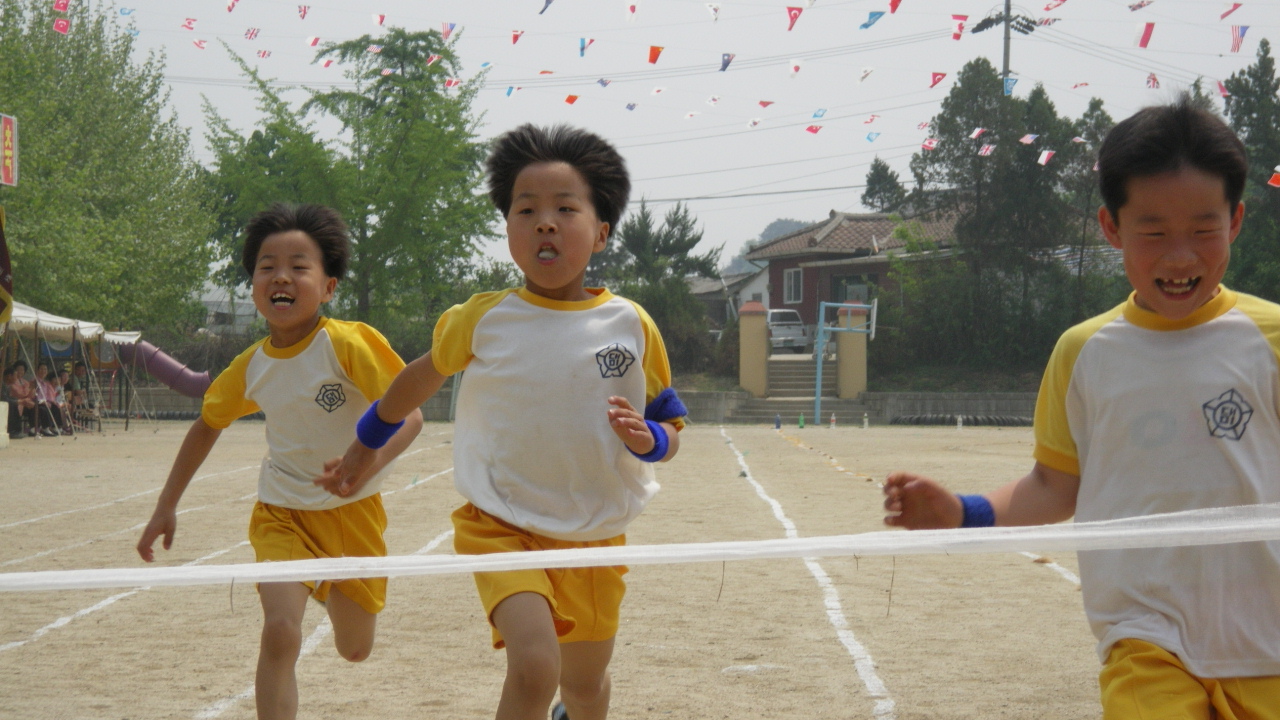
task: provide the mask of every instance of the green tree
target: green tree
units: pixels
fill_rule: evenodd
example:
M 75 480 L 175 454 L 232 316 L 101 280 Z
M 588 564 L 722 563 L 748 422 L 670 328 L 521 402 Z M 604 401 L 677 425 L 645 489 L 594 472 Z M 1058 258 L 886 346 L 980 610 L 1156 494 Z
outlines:
M 1241 232 L 1234 244 L 1233 256 L 1226 280 L 1231 287 L 1275 301 L 1280 301 L 1280 194 L 1267 184 L 1275 165 L 1280 162 L 1280 81 L 1277 77 L 1275 61 L 1271 54 L 1269 41 L 1264 38 L 1259 43 L 1256 62 L 1231 76 L 1224 83 L 1230 95 L 1226 99 L 1226 113 L 1232 126 L 1244 143 L 1250 159 L 1250 168 L 1245 198 L 1246 212 Z
M 135 61 L 133 40 L 99 4 L 75 3 L 69 14 L 74 31 L 64 36 L 50 30 L 56 16 L 50 4 L 0 0 L 0 112 L 15 116 L 19 124 L 20 177 L 17 188 L 0 188 L 0 200 L 9 215 L 7 233 L 14 267 L 16 299 L 57 313 L 101 321 L 110 327 L 169 329 L 203 321 L 203 310 L 195 296 L 207 274 L 213 218 L 201 169 L 192 157 L 187 131 L 179 125 L 168 104 L 162 55 Z
M 437 31 L 413 32 L 391 27 L 383 37 L 366 36 L 322 48 L 316 60 L 333 59 L 345 66 L 353 88 L 315 94 L 298 108 L 290 107 L 242 62 L 243 71 L 257 83 L 264 119 L 250 136 L 237 135 L 226 123 L 212 117 L 225 238 L 253 213 L 275 200 L 323 201 L 339 209 L 350 226 L 352 239 L 350 274 L 335 296 L 335 312 L 377 325 L 405 355 L 428 348 L 433 320 L 456 299 L 457 289 L 486 275 L 472 266 L 482 243 L 492 237 L 497 215 L 482 190 L 482 163 L 486 148 L 477 135 L 478 119 L 470 109 L 482 78 L 448 89 L 444 81 L 459 74 L 458 58 Z M 307 119 L 313 112 L 337 120 L 343 128 L 338 140 L 321 141 Z M 381 53 L 368 53 L 369 45 L 382 45 Z
M 712 358 L 712 345 L 708 329 L 705 306 L 692 295 L 686 280 L 691 275 L 713 278 L 719 277 L 717 269 L 722 246 L 696 256 L 691 251 L 702 240 L 702 232 L 696 228 L 696 222 L 685 206 L 678 204 L 667 213 L 661 226 L 655 227 L 653 215 L 642 200 L 639 209 L 622 221 L 614 240 L 627 254 L 628 279 L 620 284 L 620 292 L 642 305 L 654 320 L 663 335 L 671 365 L 676 371 L 695 372 L 706 370 Z
M 889 164 L 876 156 L 872 163 L 866 179 L 866 187 L 861 197 L 861 201 L 863 205 L 881 213 L 893 212 L 898 209 L 906 198 L 907 193 L 900 181 L 898 174 L 890 168 Z

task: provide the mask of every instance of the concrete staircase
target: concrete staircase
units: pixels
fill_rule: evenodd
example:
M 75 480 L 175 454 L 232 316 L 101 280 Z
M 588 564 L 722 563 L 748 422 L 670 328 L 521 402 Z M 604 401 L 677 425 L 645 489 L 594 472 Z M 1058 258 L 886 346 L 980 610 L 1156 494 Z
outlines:
M 869 422 L 878 424 L 886 422 L 872 407 L 857 400 L 842 400 L 837 398 L 836 363 L 830 360 L 823 364 L 822 417 L 816 424 L 814 417 L 814 393 L 817 371 L 813 355 L 776 355 L 769 358 L 769 396 L 765 398 L 753 398 L 735 408 L 725 420 L 729 423 L 754 424 L 773 424 L 779 415 L 784 426 L 796 427 L 800 414 L 804 415 L 807 425 L 830 423 L 830 415 L 835 412 L 837 425 L 861 425 L 865 413 Z

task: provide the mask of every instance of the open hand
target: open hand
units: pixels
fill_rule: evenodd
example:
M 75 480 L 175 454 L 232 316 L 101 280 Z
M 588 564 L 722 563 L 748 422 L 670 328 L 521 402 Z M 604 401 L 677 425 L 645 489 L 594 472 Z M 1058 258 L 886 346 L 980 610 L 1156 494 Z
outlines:
M 154 561 L 153 543 L 158 537 L 163 536 L 163 548 L 168 551 L 171 547 L 176 529 L 176 512 L 164 512 L 157 510 L 145 528 L 136 548 L 141 558 L 148 563 Z
M 641 455 L 652 451 L 656 444 L 656 440 L 645 420 L 643 414 L 636 410 L 625 397 L 617 396 L 611 396 L 608 400 L 609 404 L 615 406 L 607 411 L 611 428 L 630 450 Z

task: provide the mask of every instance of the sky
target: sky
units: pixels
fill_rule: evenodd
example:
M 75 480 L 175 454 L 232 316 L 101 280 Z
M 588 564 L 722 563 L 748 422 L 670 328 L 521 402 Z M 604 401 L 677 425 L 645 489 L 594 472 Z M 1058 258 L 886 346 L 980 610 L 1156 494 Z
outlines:
M 1000 0 L 900 0 L 892 13 L 888 0 L 550 0 L 153 0 L 70 0 L 102 5 L 135 37 L 139 52 L 164 51 L 172 106 L 181 123 L 191 128 L 195 156 L 206 164 L 212 159 L 204 138 L 203 100 L 243 131 L 259 120 L 254 94 L 219 41 L 223 41 L 266 76 L 289 88 L 284 97 L 300 103 L 311 89 L 351 85 L 340 66 L 315 65 L 311 37 L 322 44 L 381 34 L 394 25 L 417 31 L 453 25 L 451 41 L 463 65 L 459 80 L 482 84 L 473 108 L 482 117 L 478 134 L 487 139 L 524 122 L 580 125 L 612 140 L 627 160 L 633 181 L 633 203 L 644 197 L 660 218 L 676 201 L 687 203 L 705 236 L 698 252 L 722 246 L 726 262 L 776 218 L 820 221 L 833 211 L 864 212 L 860 198 L 870 162 L 879 156 L 909 182 L 908 162 L 930 133 L 919 126 L 935 115 L 964 64 L 979 56 L 1002 68 L 1003 30 L 970 31 L 978 20 L 1002 9 Z M 1232 4 L 1215 0 L 1154 0 L 1135 10 L 1136 0 L 1043 0 L 1013 4 L 1014 13 L 1052 22 L 1027 35 L 1013 33 L 1010 67 L 1016 97 L 1043 83 L 1061 116 L 1079 117 L 1094 96 L 1117 121 L 1146 105 L 1169 101 L 1198 77 L 1215 96 L 1218 82 L 1254 62 L 1259 41 L 1280 29 L 1280 0 L 1247 0 L 1223 19 Z M 1238 52 L 1232 52 L 1232 26 L 1248 26 Z M 1146 48 L 1137 46 L 1140 27 L 1153 22 Z M 493 242 L 485 252 L 504 259 L 505 243 Z M 957 40 L 953 15 L 969 16 Z M 320 133 L 335 136 L 339 128 L 318 122 Z M 1046 150 L 1069 138 L 1044 140 Z M 734 57 L 721 72 L 725 53 Z M 873 13 L 884 13 L 865 29 Z M 1160 88 L 1148 87 L 1153 73 Z

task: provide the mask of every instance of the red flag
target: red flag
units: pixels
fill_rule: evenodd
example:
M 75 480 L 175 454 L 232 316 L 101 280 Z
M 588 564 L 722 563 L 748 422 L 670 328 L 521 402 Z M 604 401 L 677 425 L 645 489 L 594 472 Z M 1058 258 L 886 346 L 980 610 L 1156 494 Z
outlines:
M 1277 166 L 1267 184 L 1273 187 L 1280 187 L 1280 166 Z M 0 237 L 0 250 L 3 249 L 2 237 Z M 0 261 L 7 261 L 6 257 L 0 257 Z M 4 215 L 0 212 L 0 219 L 1 221 Z M 0 267 L 0 271 L 6 268 Z M 1 276 L 0 280 L 4 280 Z M 0 293 L 4 290 L 0 289 Z
M 655 65 L 664 47 L 660 46 L 650 46 L 649 51 L 648 62 Z
M 763 100 L 758 102 L 759 105 L 766 108 L 771 105 L 774 104 L 774 101 L 769 101 Z
M 3 208 L 0 208 L 0 323 L 8 322 L 12 313 L 13 297 L 13 282 L 11 265 L 4 232 L 5 217 Z
M 895 14 L 902 0 L 890 0 L 889 5 L 890 10 L 890 14 Z
M 60 34 L 66 35 L 69 33 L 70 23 L 68 19 L 64 18 L 56 18 L 53 23 L 53 29 Z
M 199 49 L 206 49 L 207 41 L 202 39 L 199 39 L 192 42 L 194 46 Z
M 318 37 L 308 37 L 306 40 L 306 44 L 313 47 L 318 45 L 320 38 Z
M 69 10 L 69 0 L 55 0 L 53 7 L 54 10 L 58 12 L 67 13 Z
M 1147 48 L 1153 32 L 1155 22 L 1149 23 L 1140 23 L 1137 27 L 1137 34 L 1135 38 L 1135 44 L 1141 48 Z
M 194 18 L 185 18 L 185 22 L 181 25 L 181 29 L 190 30 L 194 30 L 194 24 L 198 20 Z
M 1233 3 L 1227 3 L 1227 8 L 1222 12 L 1220 16 L 1220 20 L 1225 19 L 1229 15 L 1241 7 L 1242 3 Z
M 579 99 L 579 95 L 569 95 L 565 97 L 565 102 L 572 105 Z
M 937 138 L 928 138 L 923 141 L 921 146 L 923 150 L 933 150 L 936 148 L 939 141 Z
M 968 19 L 968 15 L 963 15 L 953 14 L 951 17 L 954 22 L 952 36 L 953 40 L 960 40 L 963 35 L 965 28 L 965 24 Z
M 516 44 L 525 31 L 521 30 L 512 30 L 512 45 Z
M 1229 92 L 1225 86 L 1224 82 L 1219 80 L 1217 84 L 1220 95 L 1225 98 L 1230 96 Z
M 432 54 L 427 58 L 427 62 L 426 64 L 428 67 L 442 59 L 442 55 L 436 54 Z
M 0 185 L 16 186 L 18 179 L 18 151 L 17 122 L 15 117 L 7 115 L 0 115 Z
M 1039 165 L 1043 166 L 1047 165 L 1056 152 L 1054 151 L 1046 150 L 1041 152 L 1038 160 L 1037 161 Z
M 785 8 L 788 15 L 789 21 L 788 31 L 791 31 L 799 18 L 803 10 L 801 7 L 789 6 Z
M 322 68 L 327 68 L 331 66 L 335 61 L 331 59 L 326 59 L 322 64 Z
M 811 125 L 806 127 L 806 131 L 812 134 L 817 134 L 822 128 L 822 126 L 816 125 Z
M 931 83 L 929 87 L 932 88 L 938 84 L 946 77 L 946 73 L 934 72 L 931 75 Z
M 459 86 L 462 80 L 455 78 L 447 78 L 444 84 L 445 88 L 451 88 Z

